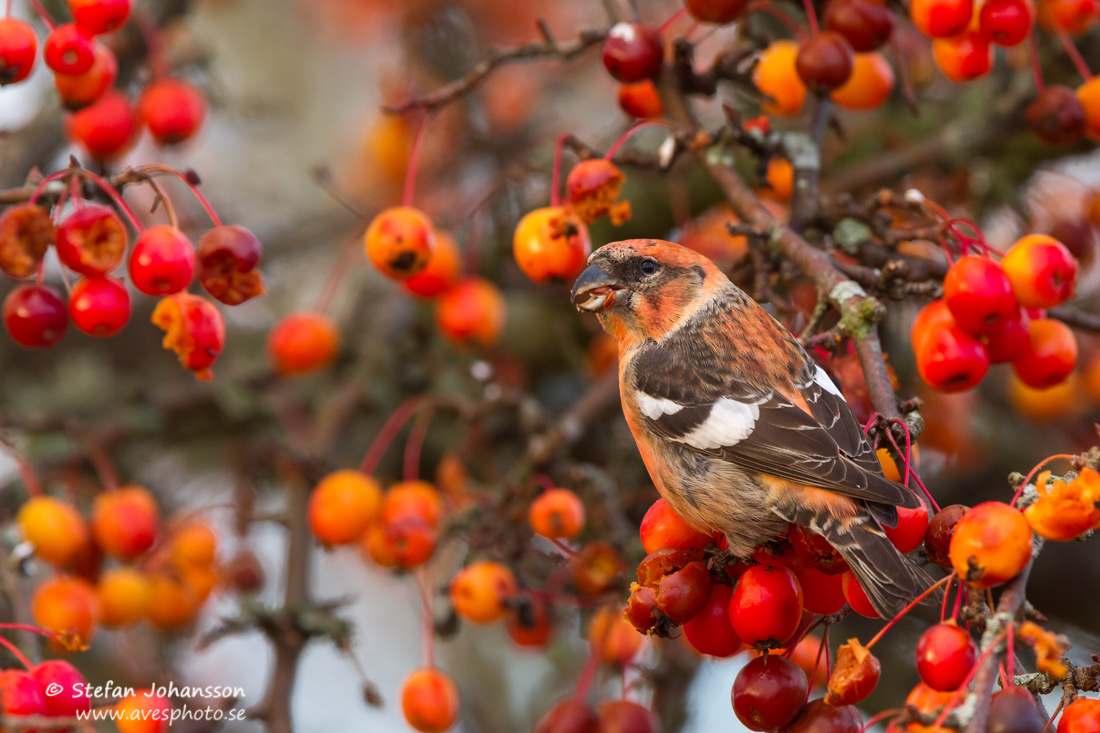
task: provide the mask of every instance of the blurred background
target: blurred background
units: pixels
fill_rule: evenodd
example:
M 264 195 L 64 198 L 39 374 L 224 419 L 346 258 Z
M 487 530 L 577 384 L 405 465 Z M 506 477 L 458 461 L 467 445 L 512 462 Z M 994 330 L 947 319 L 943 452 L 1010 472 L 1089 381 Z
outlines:
M 631 123 L 615 102 L 616 87 L 591 50 L 572 63 L 551 60 L 503 66 L 467 97 L 435 114 L 426 130 L 415 203 L 461 243 L 464 270 L 490 278 L 506 294 L 507 324 L 498 346 L 456 349 L 434 327 L 432 304 L 411 298 L 368 266 L 361 233 L 372 214 L 399 202 L 418 117 L 384 115 L 380 108 L 432 90 L 470 68 L 488 49 L 533 40 L 540 19 L 560 41 L 608 21 L 596 0 L 409 0 L 151 0 L 137 5 L 159 19 L 174 73 L 201 87 L 211 106 L 201 133 L 180 147 L 159 148 L 146 135 L 104 172 L 155 161 L 194 171 L 223 220 L 249 227 L 263 240 L 266 296 L 223 311 L 229 334 L 212 382 L 196 382 L 159 343 L 161 334 L 149 321 L 154 301 L 137 295 L 132 320 L 118 337 L 99 341 L 71 329 L 57 348 L 31 352 L 0 337 L 0 430 L 27 455 L 47 486 L 65 483 L 86 501 L 98 488 L 71 425 L 99 439 L 125 481 L 149 487 L 169 516 L 199 510 L 219 531 L 222 560 L 246 548 L 259 558 L 265 579 L 259 602 L 280 604 L 287 532 L 275 522 L 240 522 L 242 496 L 251 497 L 253 519 L 282 512 L 289 486 L 358 463 L 386 419 L 405 398 L 423 392 L 470 401 L 482 410 L 474 422 L 440 414 L 428 432 L 420 473 L 431 479 L 445 457 L 458 458 L 472 482 L 495 497 L 465 529 L 494 526 L 510 538 L 494 550 L 521 565 L 520 583 L 538 584 L 555 550 L 529 537 L 523 495 L 506 468 L 604 376 L 610 366 L 594 320 L 574 313 L 565 284 L 535 285 L 522 276 L 511 257 L 511 235 L 521 215 L 547 202 L 554 139 L 567 131 L 602 151 Z M 989 243 L 1004 247 L 1025 231 L 1055 232 L 1084 262 L 1078 306 L 1096 310 L 1098 233 L 1085 214 L 1100 184 L 1100 162 L 1087 144 L 1053 155 L 1016 122 L 993 114 L 1023 96 L 1019 56 L 1005 52 L 991 77 L 963 88 L 939 76 L 916 41 L 903 60 L 924 102 L 915 117 L 898 91 L 878 112 L 838 114 L 841 134 L 828 138 L 823 176 L 825 189 L 863 195 L 881 186 L 918 189 L 953 212 L 983 223 Z M 1100 345 L 1082 334 L 1079 372 L 1068 386 L 1036 394 L 1000 368 L 975 391 L 946 397 L 923 389 L 915 375 L 907 330 L 919 303 L 891 303 L 883 334 L 902 398 L 922 396 L 927 427 L 919 443 L 923 477 L 941 505 L 1007 498 L 1009 472 L 1025 472 L 1046 455 L 1079 451 L 1096 444 L 1100 397 Z M 338 613 L 353 624 L 352 653 L 384 704 L 370 706 L 349 655 L 319 640 L 304 651 L 291 703 L 297 731 L 406 731 L 397 696 L 401 681 L 421 660 L 421 598 L 412 578 L 375 566 L 354 547 L 312 550 L 310 583 L 315 600 L 346 599 Z M 553 637 L 545 648 L 526 651 L 511 642 L 503 625 L 452 629 L 438 640 L 437 661 L 462 688 L 464 733 L 526 731 L 554 700 L 570 693 L 588 654 L 583 634 L 590 609 L 557 608 Z M 91 680 L 141 685 L 150 679 L 243 686 L 245 708 L 262 700 L 274 659 L 259 630 L 199 646 L 201 637 L 237 611 L 240 595 L 221 586 L 190 627 L 164 632 L 145 625 L 101 633 L 76 662 Z M 633 566 L 642 549 L 621 523 L 636 523 L 655 497 L 614 399 L 582 428 L 583 440 L 567 444 L 539 469 L 584 497 L 593 518 L 584 538 L 613 539 Z M 637 700 L 656 700 L 670 731 L 738 730 L 728 691 L 743 659 L 703 662 L 678 640 L 651 640 L 641 652 Z M 0 189 L 21 187 L 34 167 L 48 173 L 85 154 L 68 142 L 48 71 L 40 68 L 26 83 L 0 89 Z M 664 175 L 626 170 L 634 218 L 622 227 L 593 226 L 593 245 L 634 237 L 680 238 L 700 228 L 693 219 L 718 203 L 718 194 L 699 170 L 686 163 Z M 1100 587 L 1100 567 L 1093 547 L 1071 542 L 1044 551 L 1032 576 L 1030 598 L 1073 643 L 1075 662 L 1097 651 L 1100 623 L 1083 589 Z M 340 355 L 329 370 L 293 381 L 272 375 L 264 343 L 277 318 L 327 299 L 344 340 Z M 907 656 L 926 621 L 907 619 L 881 645 L 885 674 L 866 711 L 894 707 L 918 679 Z M 467 556 L 487 551 L 473 533 L 455 532 L 429 567 L 432 586 L 443 587 Z M 129 28 L 112 38 L 120 58 L 120 86 L 138 89 L 149 76 L 141 35 Z M 14 463 L 0 457 L 0 513 L 12 517 L 25 496 Z M 704 122 L 718 123 L 723 101 L 756 115 L 756 102 L 733 86 L 697 108 Z M 197 236 L 208 224 L 185 188 L 168 183 L 187 232 Z M 701 67 L 743 31 L 734 27 L 711 33 L 699 48 Z M 675 0 L 638 0 L 641 16 L 656 26 L 680 8 Z M 375 472 L 387 484 L 401 476 L 400 439 Z M 877 624 L 849 618 L 831 641 L 870 634 Z M 126 196 L 148 221 L 160 221 L 144 188 Z M 640 132 L 630 145 L 653 152 L 666 136 L 660 128 Z M 621 695 L 620 674 L 605 669 L 598 682 L 607 696 Z M 943 138 L 934 154 L 912 159 L 913 145 Z M 315 439 L 311 424 L 331 418 L 337 427 Z M 46 280 L 61 288 L 56 263 L 47 264 Z M 1081 48 L 1100 53 L 1095 27 Z M 15 0 L 14 14 L 30 19 L 31 8 Z M 27 570 L 39 578 L 50 571 L 32 560 Z M 1055 60 L 1049 78 L 1072 73 Z M 19 543 L 7 521 L 4 546 Z M 259 723 L 243 723 L 229 730 L 260 730 Z M 776 122 L 794 130 L 807 120 Z M 61 17 L 61 3 L 44 3 Z

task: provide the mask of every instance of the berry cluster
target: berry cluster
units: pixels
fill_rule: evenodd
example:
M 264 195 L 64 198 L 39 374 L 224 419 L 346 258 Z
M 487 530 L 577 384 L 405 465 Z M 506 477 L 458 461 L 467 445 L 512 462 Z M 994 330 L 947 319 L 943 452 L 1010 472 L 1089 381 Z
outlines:
M 1077 342 L 1072 332 L 1064 323 L 1045 316 L 1043 311 L 1073 298 L 1079 263 L 1061 243 L 1047 235 L 1027 235 L 1016 242 L 999 264 L 987 256 L 967 255 L 952 264 L 944 280 L 944 297 L 925 306 L 914 320 L 911 336 L 919 373 L 928 385 L 945 393 L 972 389 L 984 378 L 991 364 L 1011 362 L 1016 375 L 1027 386 L 1041 390 L 1060 384 L 1072 374 L 1077 360 Z
M 49 348 L 59 343 L 71 321 L 81 331 L 98 339 L 117 335 L 127 323 L 132 313 L 131 295 L 123 280 L 113 274 L 125 262 L 130 284 L 143 294 L 159 299 L 151 321 L 165 331 L 163 345 L 177 354 L 182 365 L 200 379 L 211 379 L 211 367 L 224 346 L 225 328 L 221 313 L 208 299 L 186 292 L 196 278 L 210 297 L 226 305 L 237 305 L 265 292 L 258 267 L 263 246 L 250 231 L 241 226 L 223 225 L 197 188 L 195 176 L 156 165 L 132 170 L 122 176 L 150 184 L 168 214 L 168 225 L 144 226 L 122 198 L 121 187 L 75 165 L 43 178 L 24 203 L 7 208 L 0 217 L 0 269 L 17 280 L 36 276 L 36 281 L 13 288 L 3 303 L 3 323 L 12 340 L 26 348 Z M 179 227 L 172 203 L 154 177 L 162 175 L 178 176 L 187 183 L 206 208 L 214 224 L 194 245 Z M 61 277 L 68 291 L 67 303 L 55 288 L 44 284 L 47 253 L 51 245 L 62 268 Z M 90 200 L 85 183 L 106 195 L 113 207 Z M 79 279 L 70 284 L 69 271 Z M 137 234 L 131 243 L 131 229 Z
M 147 30 L 154 75 L 132 102 L 125 92 L 114 89 L 118 70 L 118 61 L 105 36 L 122 28 L 131 16 L 132 0 L 67 0 L 72 21 L 57 25 L 38 4 L 34 4 L 49 32 L 42 47 L 43 62 L 53 72 L 56 91 L 64 107 L 70 111 L 66 121 L 66 130 L 70 140 L 80 146 L 96 161 L 112 161 L 132 148 L 144 126 L 158 145 L 178 144 L 189 139 L 200 129 L 206 113 L 206 101 L 202 92 L 193 84 L 170 76 L 160 55 L 159 40 L 153 28 Z M 19 82 L 27 78 L 36 64 L 38 40 L 33 28 L 22 20 L 9 17 L 0 20 L 0 85 Z

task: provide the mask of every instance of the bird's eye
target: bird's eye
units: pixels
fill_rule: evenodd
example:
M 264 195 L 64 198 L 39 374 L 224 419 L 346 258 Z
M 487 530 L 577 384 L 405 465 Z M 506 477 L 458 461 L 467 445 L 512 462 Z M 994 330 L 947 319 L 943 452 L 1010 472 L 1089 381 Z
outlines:
M 643 274 L 650 275 L 656 272 L 659 267 L 655 260 L 647 259 L 641 262 L 640 269 Z

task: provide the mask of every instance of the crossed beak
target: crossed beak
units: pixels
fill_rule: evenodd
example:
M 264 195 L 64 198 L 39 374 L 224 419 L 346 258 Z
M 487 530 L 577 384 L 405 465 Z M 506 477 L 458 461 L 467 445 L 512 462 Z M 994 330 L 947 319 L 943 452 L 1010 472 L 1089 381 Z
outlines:
M 591 312 L 596 312 L 610 309 L 615 303 L 618 283 L 607 273 L 597 265 L 590 265 L 583 271 L 574 284 L 571 295 L 571 299 L 578 309 Z

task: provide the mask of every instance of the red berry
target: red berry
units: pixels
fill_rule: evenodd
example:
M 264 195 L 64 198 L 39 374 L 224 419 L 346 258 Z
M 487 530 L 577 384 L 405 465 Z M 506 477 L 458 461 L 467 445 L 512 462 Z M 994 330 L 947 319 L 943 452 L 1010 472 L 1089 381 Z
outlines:
M 69 138 L 82 147 L 96 160 L 107 161 L 118 157 L 128 151 L 135 140 L 139 129 L 139 121 L 124 93 L 110 90 L 95 102 L 66 117 L 66 131 Z
M 1012 286 L 1013 291 L 1020 305 L 1029 308 L 1050 308 L 1061 304 L 1074 296 L 1079 266 L 1077 260 L 1061 242 L 1047 235 L 1028 235 L 1015 242 L 1003 260 L 1002 266 Z
M 854 64 L 854 56 L 852 48 L 843 35 L 833 31 L 824 31 L 802 42 L 796 57 L 796 69 L 801 80 L 810 89 L 820 93 L 824 93 L 842 87 L 851 76 Z
M 805 672 L 791 661 L 778 655 L 765 654 L 749 661 L 741 670 L 735 679 L 731 695 L 734 712 L 743 725 L 754 731 L 766 731 L 782 727 L 793 720 L 805 702 L 808 690 L 808 681 Z
M 619 87 L 617 98 L 619 105 L 623 112 L 635 118 L 646 119 L 663 117 L 665 109 L 653 81 L 647 79 L 633 84 L 624 84 Z
M 57 229 L 55 248 L 62 264 L 80 274 L 90 276 L 104 275 L 112 270 L 120 263 L 128 241 L 127 230 L 113 209 L 95 203 L 78 207 L 61 221 Z
M 916 647 L 916 669 L 922 680 L 930 687 L 938 691 L 956 691 L 978 659 L 978 647 L 967 632 L 952 623 L 940 623 L 928 629 L 920 638 Z
M 973 9 L 973 0 L 913 0 L 910 4 L 910 15 L 914 24 L 922 33 L 933 38 L 943 38 L 957 35 L 966 29 L 970 22 Z
M 686 523 L 663 498 L 658 498 L 642 518 L 639 530 L 643 547 L 648 554 L 666 547 L 677 547 L 691 549 L 702 549 L 712 542 L 712 536 L 696 530 Z
M 752 560 L 763 565 L 774 566 L 789 566 L 798 556 L 786 532 L 773 540 L 766 542 L 751 553 Z
M 1030 342 L 1030 324 L 1031 320 L 1024 309 L 1019 309 L 1016 317 L 1005 320 L 985 335 L 985 342 L 988 356 L 991 364 L 1012 362 L 1028 350 Z
M 1013 362 L 1013 368 L 1017 376 L 1027 385 L 1037 389 L 1045 389 L 1064 382 L 1075 369 L 1078 352 L 1077 341 L 1071 329 L 1062 322 L 1051 319 L 1042 318 L 1031 321 L 1029 329 L 1029 345 L 1026 351 Z
M 594 711 L 583 702 L 572 698 L 566 698 L 549 709 L 536 724 L 532 733 L 597 733 L 597 726 L 598 720 Z
M 601 703 L 599 707 L 597 730 L 601 733 L 658 733 L 660 725 L 656 715 L 649 709 L 637 703 L 627 700 L 612 700 Z
M 104 95 L 113 85 L 118 73 L 118 64 L 115 56 L 105 45 L 93 41 L 93 64 L 88 70 L 80 74 L 71 75 L 55 72 L 54 81 L 56 90 L 64 106 L 73 111 L 93 103 Z
M 1078 697 L 1064 709 L 1057 728 L 1057 733 L 1100 733 L 1100 700 Z
M 1049 85 L 1039 92 L 1036 98 L 1028 105 L 1027 118 L 1029 128 L 1041 141 L 1054 145 L 1068 145 L 1079 141 L 1085 134 L 1087 121 L 1084 108 L 1073 90 L 1061 85 Z
M 507 631 L 510 638 L 519 646 L 533 648 L 544 648 L 550 640 L 553 630 L 548 602 L 544 596 L 523 593 L 511 599 L 507 615 Z
M 957 523 L 970 508 L 960 504 L 946 506 L 938 512 L 930 522 L 924 538 L 925 548 L 931 560 L 938 565 L 946 569 L 951 569 L 952 565 L 949 555 L 950 545 Z
M 4 325 L 13 341 L 26 348 L 48 348 L 57 343 L 64 334 L 68 324 L 68 316 L 66 307 L 59 294 L 53 289 L 46 286 L 32 285 L 17 286 L 5 298 L 3 306 Z
M 795 551 L 805 564 L 825 574 L 838 575 L 849 569 L 847 563 L 825 537 L 807 528 L 792 524 L 788 535 Z
M 46 710 L 45 714 L 52 717 L 74 717 L 91 709 L 91 698 L 85 690 L 86 679 L 72 664 L 63 660 L 47 660 L 38 664 L 31 672 L 39 688 L 45 695 Z
M 803 592 L 805 610 L 814 613 L 825 615 L 837 613 L 844 607 L 847 602 L 843 592 L 842 575 L 832 575 L 824 573 L 803 561 L 799 561 L 792 564 L 791 569 L 794 573 Z
M 80 75 L 90 70 L 94 62 L 94 45 L 92 39 L 72 23 L 57 25 L 46 39 L 43 50 L 43 57 L 47 66 L 55 72 L 70 75 Z
M 898 523 L 895 528 L 883 527 L 884 532 L 888 538 L 901 553 L 905 554 L 914 550 L 923 542 L 929 522 L 929 516 L 927 506 L 923 502 L 916 508 L 912 509 L 897 507 Z
M 152 323 L 165 331 L 163 347 L 176 353 L 183 367 L 194 372 L 196 377 L 201 380 L 212 379 L 211 367 L 224 347 L 225 327 L 221 314 L 213 304 L 201 297 L 184 292 L 162 298 L 152 313 Z
M 267 341 L 267 352 L 270 361 L 278 373 L 289 376 L 306 374 L 322 369 L 332 363 L 339 352 L 341 341 L 340 331 L 334 322 L 324 314 L 307 311 L 301 311 L 282 317 L 269 334 Z
M 1035 9 L 1030 0 L 987 0 L 982 6 L 979 16 L 980 29 L 995 43 L 1002 46 L 1015 46 L 1025 39 L 1033 26 L 1035 15 Z
M 656 30 L 642 23 L 619 22 L 611 28 L 602 48 L 602 60 L 605 67 L 612 77 L 623 83 L 634 83 L 655 77 L 660 71 L 663 60 L 663 49 L 660 38 Z
M 232 225 L 221 225 L 208 231 L 198 240 L 196 252 L 199 268 L 199 281 L 210 296 L 227 305 L 237 305 L 265 292 L 260 272 L 256 268 L 262 258 L 262 244 L 252 232 L 244 227 Z
M 6 717 L 28 716 L 33 715 L 44 715 L 47 711 L 45 698 L 33 676 L 27 672 L 14 669 L 0 671 L 0 709 Z
M 89 276 L 78 281 L 69 295 L 69 314 L 75 326 L 83 332 L 98 338 L 105 338 L 115 335 L 126 325 L 131 313 L 131 306 L 129 294 L 121 280 L 108 277 L 95 277 Z
M 890 37 L 893 31 L 894 23 L 893 15 L 885 5 L 869 0 L 830 0 L 826 6 L 824 16 L 824 27 L 841 34 L 856 52 L 865 53 L 879 49 Z
M 986 257 L 971 255 L 960 259 L 951 266 L 944 280 L 944 301 L 954 317 L 957 325 L 973 335 L 987 334 L 1001 323 L 1016 316 L 1019 310 L 1011 285 L 1001 266 Z
M 131 10 L 131 0 L 68 0 L 70 9 L 75 23 L 81 30 L 90 35 L 97 35 L 116 30 L 122 26 L 128 18 Z
M 923 380 L 934 389 L 946 392 L 957 392 L 973 388 L 985 377 L 989 367 L 989 357 L 983 344 L 960 327 L 942 325 L 930 331 L 921 348 L 917 349 L 916 358 L 918 371 Z
M 20 82 L 28 77 L 33 68 L 37 49 L 37 38 L 30 25 L 23 21 L 12 17 L 0 18 L 0 86 Z
M 164 145 L 182 142 L 193 136 L 201 126 L 206 113 L 206 101 L 201 91 L 191 83 L 168 77 L 159 77 L 151 82 L 142 92 L 138 102 L 138 113 L 154 138 L 159 144 Z
M 425 667 L 413 671 L 403 682 L 401 692 L 401 707 L 407 722 L 415 729 L 424 733 L 441 733 L 453 726 L 459 715 L 460 701 L 457 685 L 449 675 L 433 667 Z
M 795 719 L 778 733 L 860 733 L 863 726 L 861 717 L 857 709 L 853 705 L 836 706 L 828 704 L 822 699 L 816 699 L 806 704 Z
M 143 293 L 154 296 L 170 295 L 186 289 L 193 279 L 195 270 L 195 254 L 189 239 L 176 227 L 159 225 L 147 228 L 135 240 L 129 263 L 129 273 L 134 286 Z
M 747 0 L 685 0 L 684 4 L 689 13 L 697 20 L 704 23 L 725 24 L 732 22 L 741 14 L 747 4 Z
M 747 645 L 765 641 L 783 642 L 795 632 L 801 619 L 803 608 L 803 593 L 793 573 L 785 567 L 754 566 L 745 571 L 738 580 L 730 600 L 730 619 L 735 632 Z
M 993 48 L 988 39 L 978 31 L 969 31 L 957 35 L 944 38 L 936 38 L 933 42 L 933 57 L 937 65 L 948 79 L 959 83 L 973 80 L 987 74 L 991 70 L 994 58 Z
M 842 587 L 844 595 L 849 604 L 855 612 L 868 618 L 882 618 L 876 610 L 861 585 L 858 579 L 852 571 L 847 571 L 842 577 Z
M 942 299 L 937 299 L 927 304 L 919 311 L 912 324 L 910 334 L 911 343 L 915 353 L 920 352 L 931 335 L 942 326 L 952 326 L 956 325 L 950 310 Z
M 729 616 L 729 603 L 733 590 L 730 586 L 715 582 L 711 587 L 710 596 L 706 604 L 694 617 L 683 624 L 683 631 L 689 643 L 699 652 L 717 657 L 729 657 L 741 649 L 743 644 L 734 631 Z

